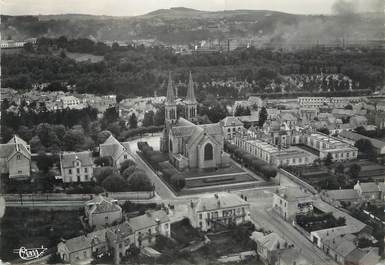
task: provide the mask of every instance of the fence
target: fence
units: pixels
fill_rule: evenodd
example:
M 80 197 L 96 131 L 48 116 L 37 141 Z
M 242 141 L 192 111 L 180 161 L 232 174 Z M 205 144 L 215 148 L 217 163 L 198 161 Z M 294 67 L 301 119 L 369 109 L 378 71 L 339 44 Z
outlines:
M 47 193 L 45 194 L 5 194 L 4 197 L 6 201 L 87 201 L 94 197 L 94 194 L 76 194 L 54 193 Z M 105 196 L 111 197 L 118 200 L 147 200 L 152 199 L 155 195 L 154 191 L 143 191 L 139 192 L 112 192 L 104 193 Z
M 303 187 L 311 192 L 311 193 L 316 194 L 317 194 L 317 190 L 312 186 L 304 181 L 300 179 L 294 175 L 290 173 L 283 169 L 279 169 L 278 174 L 280 174 L 288 178 L 297 184 Z

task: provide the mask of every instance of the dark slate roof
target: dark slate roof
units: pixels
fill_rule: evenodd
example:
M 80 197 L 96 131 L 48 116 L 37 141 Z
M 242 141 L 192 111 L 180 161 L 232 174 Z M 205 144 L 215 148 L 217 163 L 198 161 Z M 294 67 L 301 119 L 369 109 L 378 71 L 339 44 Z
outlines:
M 81 152 L 65 152 L 61 154 L 61 164 L 63 168 L 71 168 L 74 166 L 74 162 L 76 161 L 80 161 L 82 167 L 83 166 L 84 167 L 93 165 L 92 152 L 90 151 L 85 151 Z

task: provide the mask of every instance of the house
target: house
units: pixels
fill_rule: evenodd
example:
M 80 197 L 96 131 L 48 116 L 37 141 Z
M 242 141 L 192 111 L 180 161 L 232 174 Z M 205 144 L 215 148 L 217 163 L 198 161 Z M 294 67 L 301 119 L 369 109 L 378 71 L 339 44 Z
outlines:
M 94 165 L 91 151 L 84 151 L 82 152 L 64 152 L 60 154 L 60 166 L 62 179 L 64 183 L 79 182 L 88 182 L 92 180 L 93 175 L 93 171 Z
M 381 191 L 377 183 L 373 182 L 369 182 L 365 183 L 358 181 L 356 182 L 358 183 L 354 185 L 354 190 L 356 190 L 361 198 L 364 200 L 376 200 L 381 199 Z
M 231 140 L 235 135 L 235 134 L 243 128 L 243 123 L 236 117 L 232 116 L 228 116 L 221 120 L 220 125 L 222 128 L 224 136 L 226 140 Z
M 175 99 L 173 82 L 170 74 L 167 89 L 167 98 L 165 104 L 165 127 L 160 142 L 161 152 L 168 153 L 170 162 L 181 171 L 187 168 L 206 169 L 210 168 L 213 169 L 229 166 L 229 155 L 223 151 L 224 139 L 224 135 L 221 127 L 218 123 L 197 125 L 193 123 L 197 120 L 197 103 L 194 92 L 194 85 L 190 72 L 190 78 L 188 86 L 186 99 L 183 102 L 185 118 L 178 117 L 177 112 L 177 104 Z
M 80 236 L 66 240 L 62 240 L 57 246 L 57 251 L 62 260 L 71 264 L 77 263 L 81 261 L 93 259 L 94 254 L 106 253 L 108 251 L 108 247 L 106 239 L 106 233 L 107 229 L 101 229 L 103 230 L 98 230 L 85 235 Z
M 360 198 L 358 193 L 357 190 L 353 189 L 340 189 L 336 190 L 325 190 L 321 192 L 321 198 L 325 201 L 332 204 L 336 203 L 338 204 L 342 202 L 345 203 L 353 203 L 358 202 Z
M 346 264 L 349 265 L 373 265 L 378 264 L 378 263 L 381 259 L 381 258 L 378 254 L 378 248 L 374 247 L 368 247 L 370 248 L 358 249 L 358 248 L 351 253 L 346 259 Z
M 353 251 L 357 249 L 356 242 L 358 240 L 357 237 L 351 234 L 346 234 L 348 235 L 340 235 L 330 239 L 324 241 L 323 244 L 323 251 L 335 261 L 341 264 L 345 264 L 347 258 Z
M 380 140 L 368 137 L 354 132 L 348 131 L 341 131 L 343 132 L 339 133 L 339 136 L 349 139 L 355 142 L 361 139 L 365 139 L 370 141 L 376 151 L 377 154 L 380 155 L 385 155 L 385 142 Z
M 266 235 L 260 232 L 254 231 L 250 237 L 257 245 L 257 253 L 260 259 L 265 264 L 277 264 L 277 263 L 282 252 L 289 247 L 288 242 L 275 233 L 274 232 Z
M 90 200 L 86 202 L 84 209 L 85 214 L 85 218 L 89 226 L 99 228 L 112 225 L 113 224 L 121 222 L 122 218 L 122 209 L 119 205 L 117 200 L 99 195 Z
M 165 210 L 159 210 L 157 211 L 148 211 L 143 215 L 129 219 L 128 223 L 134 232 L 133 241 L 137 247 L 145 247 L 155 243 L 156 235 L 162 235 L 166 237 L 171 237 L 171 223 L 168 214 Z
M 273 210 L 281 216 L 285 220 L 294 220 L 295 216 L 299 214 L 305 214 L 313 211 L 313 199 L 311 194 L 297 187 L 287 187 L 282 189 L 278 189 L 273 196 Z
M 293 248 L 288 248 L 290 249 L 286 249 L 280 254 L 279 259 L 277 265 L 307 265 L 312 264 L 307 260 L 300 254 L 300 250 Z
M 82 109 L 86 107 L 85 104 L 81 103 L 79 99 L 77 97 L 70 95 L 68 96 L 63 96 L 59 98 L 59 100 L 62 104 L 63 109 L 69 108 L 70 109 Z
M 249 204 L 237 195 L 230 193 L 224 192 L 211 195 L 203 196 L 196 202 L 191 201 L 190 205 L 188 208 L 188 217 L 193 227 L 198 228 L 202 231 L 214 231 L 222 227 L 226 227 L 230 225 L 236 225 L 244 223 L 250 220 L 249 213 Z
M 117 225 L 92 232 L 91 233 L 66 240 L 62 240 L 57 246 L 57 251 L 60 257 L 66 262 L 73 264 L 83 262 L 89 262 L 96 256 L 100 256 L 108 254 L 112 254 L 115 264 L 119 264 L 122 257 L 127 256 L 131 248 L 135 246 L 139 248 L 154 244 L 156 236 L 159 235 L 170 237 L 170 221 L 167 214 L 163 209 L 158 211 L 148 212 L 144 215 L 136 217 Z
M 0 174 L 9 174 L 9 179 L 25 179 L 30 177 L 31 165 L 31 154 L 30 147 L 25 141 L 18 137 L 19 136 L 14 135 L 8 142 L 4 144 L 0 144 Z
M 112 135 L 110 135 L 102 145 L 101 143 L 99 148 L 100 156 L 101 157 L 111 157 L 113 162 L 113 166 L 117 168 L 119 168 L 121 163 L 126 160 L 129 159 L 133 159 L 129 152 L 130 152 L 129 142 L 120 142 Z

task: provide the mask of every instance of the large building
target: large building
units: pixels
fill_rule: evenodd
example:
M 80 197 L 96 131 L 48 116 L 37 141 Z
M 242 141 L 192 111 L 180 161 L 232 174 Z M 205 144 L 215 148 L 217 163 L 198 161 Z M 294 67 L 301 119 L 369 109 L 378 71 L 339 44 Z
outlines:
M 317 157 L 317 156 L 311 153 L 296 147 L 281 148 L 280 146 L 269 143 L 269 137 L 264 139 L 263 136 L 257 135 L 257 133 L 253 133 L 253 131 L 241 130 L 242 131 L 235 136 L 233 141 L 235 145 L 259 159 L 276 166 L 291 165 L 303 165 L 312 164 Z
M 311 108 L 317 108 L 329 106 L 337 108 L 343 108 L 347 105 L 352 104 L 356 104 L 365 101 L 365 97 L 298 97 L 298 103 L 300 107 Z
M 329 136 L 319 133 L 312 133 L 307 135 L 305 143 L 308 146 L 318 151 L 320 159 L 325 159 L 329 152 L 332 156 L 333 161 L 343 161 L 356 159 L 358 154 L 358 150 L 357 148 L 346 143 L 334 137 Z
M 30 177 L 31 165 L 31 155 L 30 146 L 22 139 L 15 135 L 8 142 L 4 144 L 0 144 L 0 174 L 9 174 L 9 179 L 24 179 Z
M 187 212 L 192 226 L 202 231 L 214 231 L 219 228 L 226 227 L 230 225 L 236 225 L 250 221 L 249 212 L 249 203 L 239 197 L 238 195 L 230 193 L 218 193 L 213 195 L 203 196 L 196 202 L 191 202 Z
M 283 219 L 293 221 L 296 215 L 301 214 L 305 214 L 313 211 L 313 199 L 311 194 L 299 188 L 295 187 L 287 187 L 282 189 L 278 190 L 274 193 L 273 202 L 273 210 L 280 215 Z
M 60 163 L 61 173 L 62 179 L 64 183 L 79 182 L 91 182 L 93 175 L 93 171 L 94 165 L 91 151 L 84 151 L 82 152 L 63 152 L 60 156 Z
M 223 152 L 224 138 L 223 132 L 219 123 L 213 124 L 209 124 L 197 125 L 193 123 L 197 118 L 197 103 L 194 92 L 194 84 L 190 73 L 187 95 L 184 104 L 184 113 L 185 118 L 178 117 L 177 112 L 177 104 L 175 98 L 173 84 L 170 73 L 168 82 L 167 95 L 165 106 L 165 127 L 160 145 L 163 152 L 168 152 L 170 161 L 174 166 L 181 170 L 188 168 L 196 168 L 200 169 L 213 168 L 220 168 L 228 165 L 229 161 L 229 155 Z

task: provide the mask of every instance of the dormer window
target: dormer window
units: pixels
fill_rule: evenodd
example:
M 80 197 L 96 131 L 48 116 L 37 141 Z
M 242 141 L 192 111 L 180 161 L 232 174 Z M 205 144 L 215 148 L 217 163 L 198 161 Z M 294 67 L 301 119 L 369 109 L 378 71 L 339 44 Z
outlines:
M 22 156 L 18 155 L 16 156 L 17 160 L 20 160 L 22 158 L 20 157 Z

